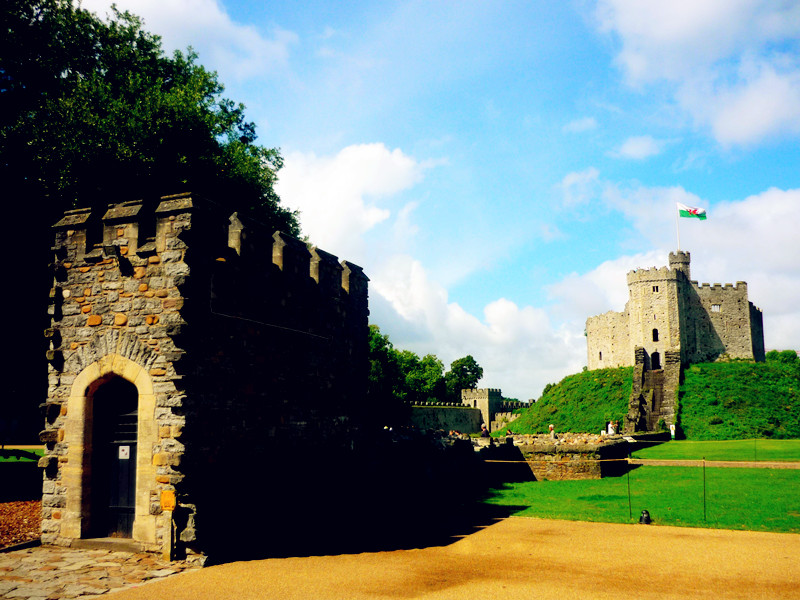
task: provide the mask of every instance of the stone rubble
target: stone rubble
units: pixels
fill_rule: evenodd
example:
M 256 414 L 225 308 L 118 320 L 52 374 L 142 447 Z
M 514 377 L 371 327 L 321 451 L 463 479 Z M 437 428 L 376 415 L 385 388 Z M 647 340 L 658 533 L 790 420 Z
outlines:
M 196 568 L 184 562 L 165 562 L 149 554 L 102 550 L 91 550 L 54 547 L 36 547 L 0 553 L 0 599 L 46 600 L 56 600 L 78 598 L 85 600 L 99 597 L 112 590 L 135 587 L 152 580 L 163 578 Z

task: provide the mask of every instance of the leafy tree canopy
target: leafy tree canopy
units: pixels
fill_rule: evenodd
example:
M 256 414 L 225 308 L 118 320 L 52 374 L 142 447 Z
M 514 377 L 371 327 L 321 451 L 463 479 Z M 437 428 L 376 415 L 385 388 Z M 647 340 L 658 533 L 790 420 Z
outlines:
M 443 362 L 433 354 L 428 354 L 421 358 L 412 351 L 395 349 L 387 335 L 381 333 L 377 325 L 370 325 L 370 374 L 369 387 L 371 400 L 382 404 L 410 402 L 461 402 L 461 388 L 475 388 L 484 371 L 471 356 L 458 359 L 451 364 L 451 370 L 445 373 Z
M 114 9 L 108 22 L 72 4 L 71 0 L 6 0 L 0 11 L 3 34 L 0 38 L 0 167 L 6 187 L 32 198 L 48 198 L 46 209 L 54 215 L 72 206 L 104 206 L 108 201 L 153 197 L 190 190 L 228 204 L 273 228 L 299 235 L 297 216 L 281 206 L 273 187 L 283 160 L 278 150 L 256 145 L 255 126 L 244 118 L 244 106 L 222 97 L 223 88 L 215 73 L 202 68 L 192 50 L 167 57 L 162 50 L 159 37 L 144 31 L 139 17 Z
M 446 374 L 445 379 L 448 397 L 453 401 L 460 401 L 462 389 L 473 389 L 477 387 L 477 383 L 483 377 L 483 369 L 471 355 L 456 360 L 451 363 L 450 371 Z

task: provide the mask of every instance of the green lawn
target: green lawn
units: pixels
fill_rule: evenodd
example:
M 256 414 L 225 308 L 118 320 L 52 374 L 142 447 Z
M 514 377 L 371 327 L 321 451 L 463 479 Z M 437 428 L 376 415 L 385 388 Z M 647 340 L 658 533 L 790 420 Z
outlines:
M 712 441 L 691 441 L 687 440 L 673 441 L 633 452 L 631 457 L 645 459 L 680 460 L 699 460 L 704 458 L 709 460 L 750 461 L 800 461 L 800 440 L 749 439 L 748 440 Z
M 543 481 L 507 484 L 502 488 L 491 490 L 486 502 L 522 508 L 516 515 L 543 518 L 622 523 L 638 522 L 642 510 L 648 510 L 655 524 L 667 525 L 800 533 L 800 470 L 713 468 L 705 468 L 705 518 L 704 513 L 704 469 L 697 467 L 652 467 L 634 468 L 628 476 L 582 481 Z M 630 510 L 628 496 L 628 484 L 630 484 Z
M 28 449 L 18 449 L 11 446 L 7 446 L 0 450 L 0 463 L 7 462 L 21 462 L 37 460 L 44 455 L 44 450 L 40 448 Z

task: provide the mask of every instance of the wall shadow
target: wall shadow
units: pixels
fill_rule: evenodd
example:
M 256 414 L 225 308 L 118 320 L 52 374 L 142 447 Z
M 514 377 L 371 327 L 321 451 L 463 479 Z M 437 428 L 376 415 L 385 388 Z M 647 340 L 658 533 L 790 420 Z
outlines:
M 481 500 L 489 486 L 497 480 L 496 473 L 487 478 L 483 463 L 468 441 L 444 444 L 439 440 L 422 436 L 407 437 L 387 435 L 385 439 L 375 441 L 356 451 L 319 453 L 299 449 L 270 466 L 263 465 L 258 484 L 236 490 L 222 485 L 204 489 L 197 510 L 198 529 L 206 532 L 203 550 L 209 557 L 208 564 L 254 559 L 386 551 L 449 545 L 524 508 L 483 504 Z M 235 481 L 241 474 L 226 469 L 225 481 Z
M 31 460 L 26 455 L 18 460 L 0 462 L 0 502 L 41 500 L 42 494 L 42 472 L 38 467 L 37 460 Z M 6 451 L 2 453 L 16 453 L 21 451 Z M 32 456 L 38 460 L 37 455 Z

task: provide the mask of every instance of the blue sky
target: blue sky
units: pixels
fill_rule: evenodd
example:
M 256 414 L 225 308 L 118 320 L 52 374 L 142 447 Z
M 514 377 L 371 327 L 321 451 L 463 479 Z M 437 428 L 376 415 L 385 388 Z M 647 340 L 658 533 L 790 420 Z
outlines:
M 663 266 L 676 244 L 675 202 L 706 208 L 708 221 L 680 220 L 681 249 L 692 252 L 692 277 L 706 283 L 748 281 L 751 301 L 763 310 L 767 348 L 800 348 L 800 5 L 793 1 L 717 0 L 598 0 L 507 2 L 256 2 L 252 0 L 117 0 L 117 5 L 144 17 L 146 28 L 162 36 L 165 49 L 194 47 L 204 65 L 217 71 L 229 97 L 245 104 L 263 145 L 280 147 L 286 160 L 277 189 L 285 204 L 300 211 L 304 233 L 322 248 L 363 266 L 371 279 L 371 317 L 397 346 L 450 361 L 471 353 L 486 370 L 480 386 L 502 388 L 505 395 L 522 399 L 539 397 L 542 387 L 586 365 L 584 319 L 609 310 L 622 310 L 627 297 L 625 272 L 635 267 Z M 104 15 L 111 3 L 105 0 L 84 0 L 83 6 Z

